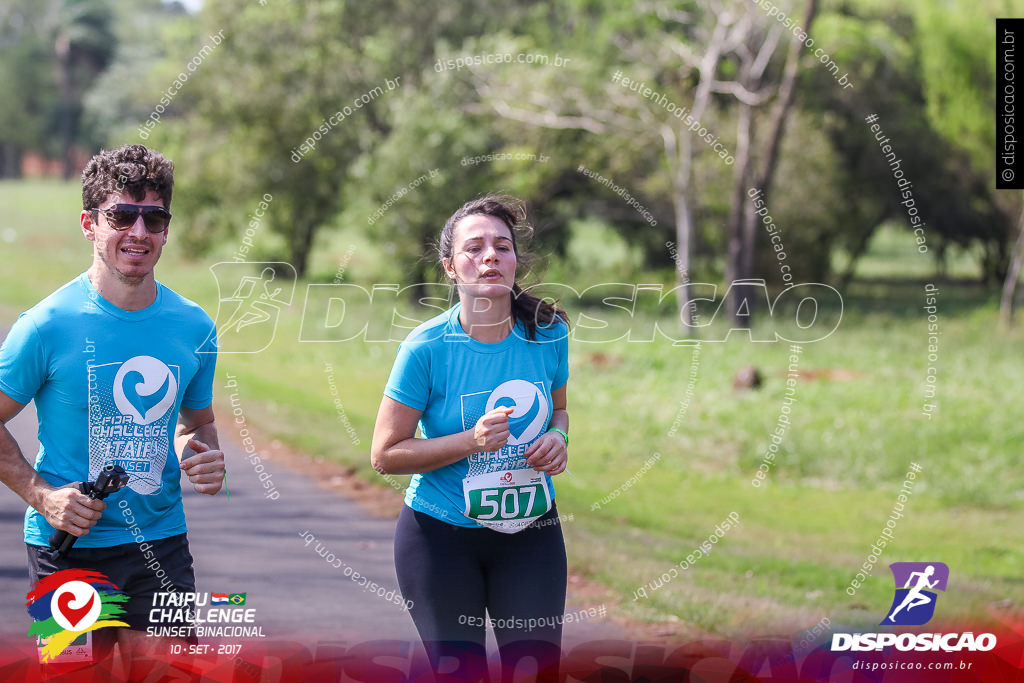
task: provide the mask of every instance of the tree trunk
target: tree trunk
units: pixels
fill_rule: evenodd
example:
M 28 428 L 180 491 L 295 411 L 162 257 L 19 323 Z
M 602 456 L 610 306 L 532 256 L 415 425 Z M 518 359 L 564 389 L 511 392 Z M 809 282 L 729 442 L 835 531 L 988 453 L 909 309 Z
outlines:
M 20 158 L 21 152 L 18 146 L 12 143 L 0 143 L 0 178 L 16 178 L 20 177 Z
M 745 244 L 743 230 L 745 226 L 745 217 L 750 201 L 747 195 L 747 181 L 749 177 L 750 159 L 750 144 L 752 128 L 753 107 L 741 102 L 737 125 L 737 142 L 733 180 L 733 190 L 728 220 L 728 246 L 725 271 L 725 283 L 727 294 L 727 303 L 726 308 L 729 319 L 735 326 L 748 327 L 752 322 L 752 312 L 749 302 L 747 306 L 741 306 L 742 298 L 750 298 L 746 287 L 734 285 L 738 281 L 749 278 L 750 271 L 744 269 L 744 258 Z
M 74 141 L 74 109 L 75 104 L 74 89 L 71 79 L 70 50 L 70 43 L 66 36 L 60 34 L 55 42 L 56 64 L 56 77 L 59 95 L 58 114 L 58 134 L 61 146 L 62 162 L 62 175 L 65 180 L 70 179 L 74 172 L 72 148 Z
M 1024 261 L 1024 208 L 1022 208 L 1017 227 L 1018 235 L 1011 264 L 1009 268 L 1003 285 L 1000 309 L 1000 317 L 1003 324 L 1008 328 L 1013 325 L 1014 303 L 1018 280 Z
M 685 193 L 675 192 L 673 198 L 675 215 L 677 246 L 676 269 L 677 280 L 679 285 L 677 300 L 681 320 L 688 331 L 692 331 L 694 324 L 694 314 L 693 307 L 689 305 L 691 288 L 690 284 L 693 246 L 692 241 L 693 228 L 691 211 Z
M 767 204 L 788 116 L 794 100 L 800 53 L 804 46 L 802 42 L 793 40 L 787 54 L 783 77 L 779 87 L 779 94 L 772 118 L 772 123 L 760 171 L 754 176 L 754 187 L 762 189 L 762 198 Z M 739 224 L 729 228 L 734 232 L 739 245 L 734 256 L 731 245 L 729 259 L 735 276 L 727 284 L 752 278 L 756 249 L 757 225 L 756 215 L 751 205 L 744 201 L 738 216 Z M 735 326 L 747 328 L 753 323 L 753 299 L 750 288 L 741 285 L 732 287 L 727 303 L 727 314 Z M 809 31 L 818 10 L 818 0 L 810 0 L 803 24 L 804 30 Z
M 840 274 L 836 282 L 836 289 L 843 291 L 849 286 L 854 276 L 856 265 L 860 258 L 866 252 L 872 238 L 878 226 L 885 216 L 885 211 L 871 225 L 861 232 L 860 238 L 851 250 L 850 255 L 850 260 L 842 274 Z
M 309 256 L 316 231 L 314 224 L 306 220 L 297 223 L 297 228 L 292 241 L 291 258 L 298 278 L 304 278 L 307 272 Z
M 692 148 L 686 133 L 681 136 L 671 127 L 666 125 L 661 128 L 665 156 L 672 179 L 672 197 L 676 235 L 676 255 L 674 261 L 674 268 L 677 284 L 677 300 L 678 316 L 687 332 L 692 331 L 694 320 L 693 307 L 689 305 L 693 244 L 693 220 L 688 198 L 689 181 L 692 158 Z

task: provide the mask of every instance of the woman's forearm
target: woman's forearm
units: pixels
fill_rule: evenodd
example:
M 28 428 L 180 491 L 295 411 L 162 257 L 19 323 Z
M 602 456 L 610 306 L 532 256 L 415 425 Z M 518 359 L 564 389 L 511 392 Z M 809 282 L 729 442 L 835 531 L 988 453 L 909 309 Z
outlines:
M 373 467 L 379 472 L 387 474 L 414 474 L 432 471 L 458 461 L 480 450 L 473 436 L 473 429 L 459 433 L 427 439 L 411 437 L 398 442 L 376 454 L 373 459 Z

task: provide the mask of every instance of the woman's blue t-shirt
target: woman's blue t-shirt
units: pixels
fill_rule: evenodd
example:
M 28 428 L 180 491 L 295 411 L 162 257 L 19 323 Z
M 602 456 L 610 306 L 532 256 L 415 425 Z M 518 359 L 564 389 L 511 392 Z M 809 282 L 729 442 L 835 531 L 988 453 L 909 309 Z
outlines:
M 482 526 L 466 516 L 462 482 L 467 476 L 529 467 L 523 454 L 538 437 L 547 431 L 552 411 L 551 391 L 562 388 L 568 380 L 568 326 L 558 318 L 550 327 L 538 327 L 535 341 L 527 340 L 525 329 L 519 322 L 505 339 L 494 344 L 481 342 L 465 333 L 459 320 L 460 304 L 420 325 L 401 343 L 384 395 L 422 412 L 418 427 L 426 439 L 470 430 L 484 413 L 502 406 L 517 407 L 509 422 L 510 439 L 498 452 L 479 452 L 438 469 L 412 476 L 404 501 L 411 508 L 457 526 L 478 527 Z M 555 492 L 549 475 L 544 479 L 553 500 Z

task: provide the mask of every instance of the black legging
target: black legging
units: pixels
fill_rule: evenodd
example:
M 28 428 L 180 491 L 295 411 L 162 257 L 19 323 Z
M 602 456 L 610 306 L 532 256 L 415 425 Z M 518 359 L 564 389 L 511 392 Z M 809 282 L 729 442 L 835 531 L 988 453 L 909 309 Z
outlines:
M 490 617 L 506 678 L 518 666 L 532 668 L 531 658 L 545 678 L 557 676 L 567 579 L 566 551 L 555 507 L 520 533 L 506 534 L 485 528 L 458 527 L 403 506 L 395 532 L 395 560 L 398 580 L 404 599 L 414 601 L 410 611 L 434 671 L 443 671 L 449 679 L 480 680 L 486 668 L 484 617 Z

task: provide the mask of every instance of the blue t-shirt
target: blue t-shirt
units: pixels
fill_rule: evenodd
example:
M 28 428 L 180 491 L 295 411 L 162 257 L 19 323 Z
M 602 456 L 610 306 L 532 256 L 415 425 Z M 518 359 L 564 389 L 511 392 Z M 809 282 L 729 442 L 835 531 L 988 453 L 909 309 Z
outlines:
M 422 412 L 418 427 L 426 439 L 448 435 L 472 429 L 481 416 L 496 407 L 517 406 L 509 423 L 510 438 L 506 446 L 494 453 L 479 452 L 435 470 L 414 475 L 406 492 L 405 503 L 413 509 L 458 526 L 477 527 L 482 526 L 464 515 L 463 479 L 467 476 L 529 467 L 523 455 L 532 442 L 547 431 L 552 411 L 551 391 L 564 387 L 569 377 L 568 358 L 568 327 L 560 319 L 547 328 L 537 327 L 536 341 L 527 341 L 525 329 L 518 321 L 510 334 L 499 343 L 485 343 L 474 339 L 464 332 L 459 319 L 461 303 L 425 322 L 412 331 L 400 346 L 384 395 Z M 553 500 L 554 490 L 550 476 L 545 475 L 545 483 Z
M 107 506 L 99 522 L 75 543 L 77 548 L 102 547 L 169 537 L 186 531 L 180 484 L 181 473 L 172 443 L 180 406 L 198 410 L 210 406 L 216 359 L 216 333 L 214 323 L 200 307 L 157 282 L 156 300 L 143 310 L 125 311 L 102 298 L 84 273 L 20 315 L 0 348 L 0 391 L 22 404 L 35 399 L 40 447 L 34 467 L 49 484 L 59 486 L 76 481 L 93 481 L 105 464 L 121 465 L 130 476 L 127 487 L 105 498 Z M 45 547 L 54 528 L 31 506 L 26 511 L 24 529 L 26 543 Z

